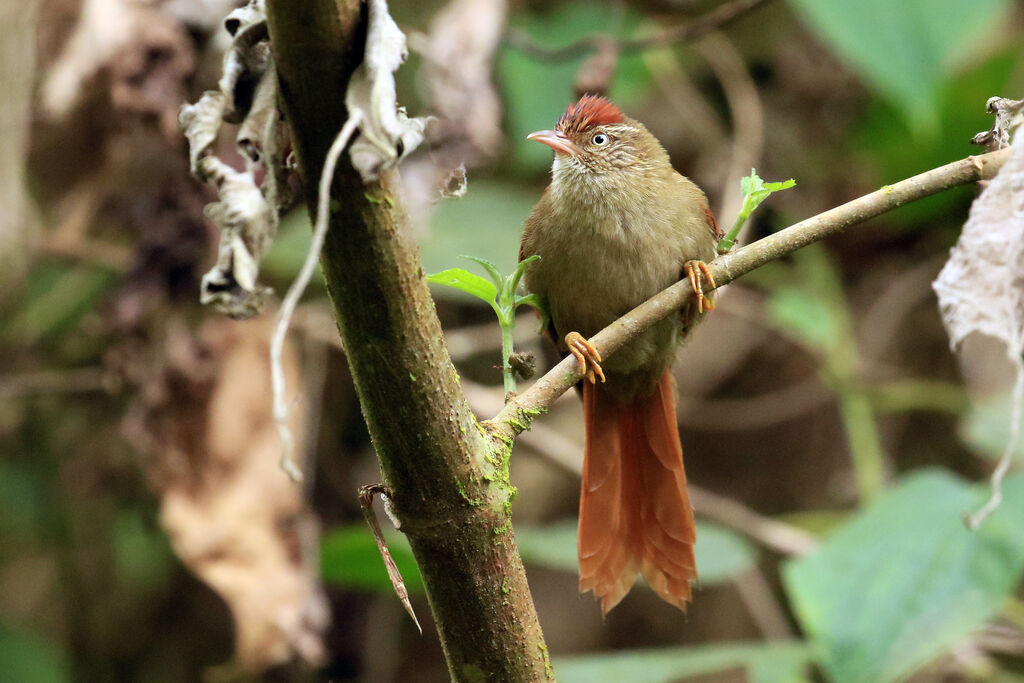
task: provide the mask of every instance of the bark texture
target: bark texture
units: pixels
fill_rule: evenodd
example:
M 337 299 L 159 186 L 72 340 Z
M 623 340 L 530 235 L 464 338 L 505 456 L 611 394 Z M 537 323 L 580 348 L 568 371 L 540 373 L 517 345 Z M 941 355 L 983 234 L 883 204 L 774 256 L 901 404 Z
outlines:
M 511 440 L 497 440 L 479 426 L 467 404 L 446 348 L 404 209 L 397 172 L 386 172 L 379 182 L 365 186 L 344 155 L 331 188 L 331 218 L 321 262 L 364 415 L 394 507 L 421 570 L 453 681 L 534 681 L 552 678 L 546 649 L 512 531 L 509 506 L 515 491 L 507 479 Z M 344 95 L 349 76 L 361 60 L 366 30 L 366 8 L 357 0 L 267 0 L 267 13 L 285 113 L 290 122 L 310 207 L 316 206 L 316 186 L 327 150 L 346 119 Z

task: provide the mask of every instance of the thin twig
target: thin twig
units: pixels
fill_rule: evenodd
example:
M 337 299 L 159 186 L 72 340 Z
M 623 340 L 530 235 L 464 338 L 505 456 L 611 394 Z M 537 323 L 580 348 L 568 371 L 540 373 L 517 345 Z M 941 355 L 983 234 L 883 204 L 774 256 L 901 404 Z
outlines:
M 670 27 L 649 35 L 622 39 L 617 39 L 605 33 L 593 33 L 563 47 L 550 48 L 536 44 L 527 33 L 511 28 L 505 36 L 505 43 L 533 58 L 544 61 L 563 61 L 573 59 L 606 45 L 611 41 L 615 44 L 620 54 L 640 51 L 684 41 L 697 39 L 726 24 L 767 0 L 735 0 L 720 5 L 706 15 L 681 25 Z
M 402 604 L 422 635 L 422 628 L 415 614 L 410 601 L 408 592 L 398 568 L 388 548 L 378 521 L 372 507 L 374 495 L 379 494 L 387 506 L 388 491 L 385 486 L 379 484 L 362 486 L 359 490 L 359 500 L 364 517 L 369 525 L 379 551 L 385 564 L 388 575 L 394 589 Z
M 905 204 L 953 187 L 993 177 L 1009 156 L 1010 149 L 963 159 L 909 178 L 822 213 L 720 257 L 710 263 L 709 268 L 715 281 L 721 286 L 765 264 L 853 225 L 885 213 Z M 564 359 L 514 400 L 510 401 L 487 425 L 498 440 L 510 440 L 528 427 L 536 416 L 581 378 L 575 359 L 570 356 Z M 685 303 L 692 300 L 693 292 L 688 280 L 682 280 L 661 292 L 617 320 L 590 339 L 602 356 L 606 357 L 642 334 L 650 325 L 677 310 Z
M 740 532 L 764 546 L 782 554 L 790 556 L 799 556 L 807 554 L 817 547 L 818 541 L 814 535 L 792 525 L 761 515 L 737 501 L 705 489 L 689 485 L 688 490 L 693 508 L 707 518 Z
M 709 430 L 756 430 L 794 419 L 835 401 L 835 396 L 822 383 L 819 375 L 811 374 L 786 386 L 742 398 L 714 398 L 685 395 L 680 397 L 680 420 L 682 424 Z
M 793 639 L 794 635 L 787 620 L 785 612 L 777 599 L 760 568 L 755 566 L 736 577 L 734 582 L 740 597 L 765 640 L 776 641 Z
M 339 132 L 326 155 L 320 180 L 316 221 L 312 241 L 301 270 L 289 289 L 280 308 L 272 337 L 270 355 L 274 419 L 282 444 L 280 465 L 293 481 L 302 481 L 302 473 L 293 459 L 294 438 L 287 423 L 288 409 L 282 356 L 284 343 L 292 315 L 317 266 L 329 223 L 330 189 L 338 159 L 361 121 L 361 114 L 354 112 Z

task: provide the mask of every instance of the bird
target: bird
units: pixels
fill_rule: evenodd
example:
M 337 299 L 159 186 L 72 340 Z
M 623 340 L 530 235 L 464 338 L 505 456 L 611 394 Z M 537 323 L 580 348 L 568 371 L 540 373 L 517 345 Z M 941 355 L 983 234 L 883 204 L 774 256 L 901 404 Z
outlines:
M 604 96 L 585 95 L 566 109 L 553 130 L 537 131 L 526 136 L 555 150 L 550 183 L 524 224 L 519 260 L 541 255 L 525 264 L 524 285 L 546 303 L 547 333 L 563 355 L 574 354 L 582 371 L 581 389 L 586 437 L 579 511 L 578 548 L 580 593 L 592 591 L 605 615 L 625 597 L 639 576 L 665 601 L 685 611 L 697 576 L 694 548 L 696 533 L 694 514 L 689 499 L 675 409 L 675 388 L 671 373 L 676 350 L 690 329 L 714 306 L 714 281 L 705 263 L 714 258 L 722 235 L 702 189 L 674 169 L 665 148 L 641 122 L 629 117 Z M 697 296 L 678 313 L 653 324 L 637 338 L 604 361 L 589 339 L 616 319 L 685 276 Z

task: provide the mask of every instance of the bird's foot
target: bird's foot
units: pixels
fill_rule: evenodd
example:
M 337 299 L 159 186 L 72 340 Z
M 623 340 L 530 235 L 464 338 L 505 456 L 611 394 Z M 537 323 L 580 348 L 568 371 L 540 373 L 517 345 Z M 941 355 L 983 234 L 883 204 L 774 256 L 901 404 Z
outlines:
M 701 281 L 701 276 L 705 278 L 711 289 L 715 289 L 716 285 L 714 280 L 706 263 L 700 260 L 693 260 L 686 262 L 684 267 L 696 296 L 699 314 L 705 311 L 711 312 L 716 308 L 713 300 L 705 295 Z
M 586 379 L 594 384 L 599 377 L 601 382 L 605 382 L 606 378 L 600 365 L 601 357 L 597 349 L 579 333 L 574 331 L 568 333 L 565 337 L 565 342 L 569 350 L 579 362 L 581 371 Z

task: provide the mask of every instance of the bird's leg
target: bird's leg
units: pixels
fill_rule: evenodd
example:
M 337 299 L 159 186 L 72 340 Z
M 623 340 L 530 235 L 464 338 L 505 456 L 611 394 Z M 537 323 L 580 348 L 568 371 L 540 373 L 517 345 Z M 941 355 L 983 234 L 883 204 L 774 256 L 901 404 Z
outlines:
M 565 336 L 565 342 L 569 350 L 578 360 L 583 375 L 592 383 L 596 383 L 596 378 L 600 378 L 601 382 L 605 382 L 606 378 L 600 365 L 601 357 L 597 349 L 578 332 L 572 331 Z
M 709 313 L 715 309 L 714 301 L 705 295 L 701 281 L 701 275 L 705 278 L 711 289 L 715 289 L 716 285 L 708 267 L 704 261 L 698 260 L 693 260 L 686 262 L 684 268 L 689 278 L 692 288 L 696 295 L 699 314 L 707 310 Z

